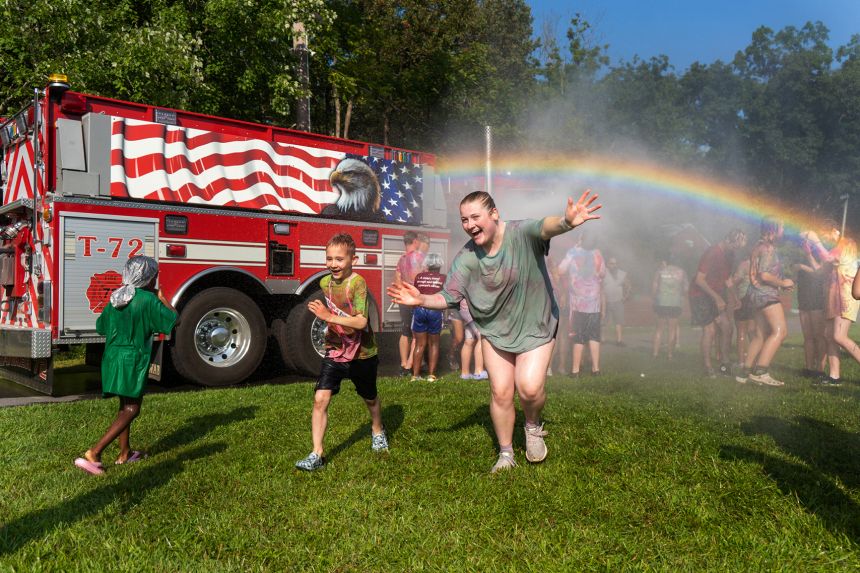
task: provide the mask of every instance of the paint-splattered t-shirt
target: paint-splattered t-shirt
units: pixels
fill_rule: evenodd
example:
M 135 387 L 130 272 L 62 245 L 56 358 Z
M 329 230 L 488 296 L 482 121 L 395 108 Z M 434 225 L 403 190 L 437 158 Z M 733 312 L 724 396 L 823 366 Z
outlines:
M 600 251 L 596 249 L 589 250 L 578 247 L 574 247 L 567 252 L 565 259 L 559 264 L 559 270 L 563 273 L 567 281 L 570 308 L 574 311 L 582 313 L 599 313 L 601 309 L 601 296 L 602 282 L 606 274 L 605 263 Z
M 470 240 L 454 258 L 442 294 L 450 308 L 456 308 L 461 300 L 465 299 L 479 331 L 498 349 L 515 353 L 525 352 L 539 347 L 553 339 L 558 325 L 558 311 L 545 261 L 550 242 L 541 238 L 542 220 L 507 221 L 501 247 L 497 253 L 491 256 Z
M 361 345 L 353 358 L 360 359 L 366 359 L 377 355 L 378 349 L 374 334 L 370 326 L 370 321 L 367 288 L 364 278 L 354 272 L 350 277 L 339 282 L 334 281 L 331 275 L 325 276 L 320 282 L 320 286 L 324 294 L 326 304 L 330 311 L 340 316 L 363 316 L 368 318 L 368 326 L 359 333 L 354 329 L 342 325 L 329 324 L 326 332 L 325 343 L 327 356 L 331 357 L 337 362 L 349 361 L 340 358 L 342 354 L 352 344 Z

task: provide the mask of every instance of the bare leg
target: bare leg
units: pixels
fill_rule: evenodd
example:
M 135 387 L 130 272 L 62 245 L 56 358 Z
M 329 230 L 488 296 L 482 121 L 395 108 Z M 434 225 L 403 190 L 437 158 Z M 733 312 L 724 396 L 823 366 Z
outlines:
M 312 414 L 312 433 L 313 451 L 317 454 L 322 457 L 324 452 L 324 439 L 327 427 L 327 422 L 328 418 L 327 411 L 329 405 L 332 397 L 332 390 L 316 390 L 314 398 L 314 402 Z
M 487 369 L 490 376 L 491 401 L 490 406 L 490 413 L 497 439 L 500 447 L 508 447 L 512 444 L 515 419 L 514 397 L 515 389 L 515 354 L 496 349 L 486 340 L 481 340 L 482 348 Z M 544 377 L 546 368 L 544 364 Z
M 827 358 L 826 343 L 826 336 L 825 332 L 827 323 L 824 310 L 817 310 L 813 311 L 809 311 L 811 317 L 813 338 L 815 342 L 815 359 L 813 363 L 815 368 L 819 371 L 824 371 Z
M 414 349 L 412 361 L 412 368 L 413 376 L 417 377 L 420 375 L 424 352 L 427 345 L 427 333 L 413 333 Z
M 589 340 L 589 350 L 592 364 L 591 365 L 592 372 L 599 372 L 600 368 L 600 342 L 595 340 Z
M 655 359 L 659 356 L 659 352 L 661 343 L 662 330 L 666 327 L 667 320 L 658 316 L 652 339 L 652 355 Z M 671 341 L 671 332 L 668 337 Z
M 401 367 L 411 371 L 412 365 L 412 358 L 411 354 L 412 346 L 411 347 L 412 342 L 409 336 L 402 334 L 401 335 L 398 343 L 401 363 Z
M 536 425 L 540 423 L 541 415 L 546 399 L 545 389 L 546 371 L 555 344 L 553 340 L 537 348 L 515 356 L 515 386 L 525 417 L 526 423 Z
M 851 325 L 851 321 L 841 317 L 837 317 L 834 321 L 834 339 L 837 344 L 849 354 L 860 364 L 860 347 L 848 335 L 848 331 Z
M 767 323 L 768 331 L 768 336 L 764 341 L 756 361 L 756 367 L 767 368 L 787 335 L 787 327 L 783 307 L 778 303 L 768 306 L 760 311 Z
M 466 338 L 461 348 L 461 375 L 464 376 L 471 374 L 470 368 L 473 354 L 475 354 L 476 361 L 477 363 L 476 340 L 472 338 Z
M 831 378 L 840 379 L 840 367 L 839 346 L 835 339 L 835 333 L 836 325 L 839 320 L 839 316 L 828 321 L 826 327 L 827 351 L 827 358 L 829 369 L 828 373 Z
M 428 359 L 429 375 L 435 375 L 439 357 L 440 338 L 440 334 L 427 334 L 428 354 Z
M 381 402 L 378 396 L 372 400 L 364 400 L 371 416 L 372 434 L 380 434 L 383 430 L 383 425 L 381 413 Z
M 449 364 L 453 367 L 456 361 L 455 359 L 460 353 L 465 337 L 463 323 L 461 320 L 450 320 L 451 335 L 452 339 L 451 342 L 451 346 L 449 354 Z
M 718 357 L 721 364 L 730 362 L 733 330 L 733 320 L 724 312 L 719 314 L 716 320 L 716 325 L 718 333 L 717 343 L 718 351 Z
M 120 397 L 120 408 L 114 421 L 109 427 L 97 444 L 91 448 L 85 453 L 84 457 L 91 462 L 100 462 L 102 453 L 106 447 L 123 433 L 129 431 L 129 427 L 136 417 L 139 415 L 142 399 L 126 398 Z M 128 448 L 128 433 L 125 439 Z
M 579 373 L 582 360 L 584 345 L 580 343 L 573 343 L 573 362 L 572 371 L 574 374 Z
M 482 338 L 479 338 L 475 346 L 474 351 L 474 359 L 475 373 L 482 373 L 485 369 L 485 365 L 483 349 Z
M 672 360 L 676 342 L 677 342 L 676 338 L 677 332 L 678 320 L 675 318 L 670 318 L 666 321 L 667 325 L 667 359 Z
M 715 323 L 711 321 L 711 323 L 703 327 L 701 340 L 700 343 L 700 348 L 704 363 L 705 369 L 709 371 L 712 370 L 711 355 L 711 348 L 713 343 L 715 330 Z
M 750 370 L 756 363 L 759 354 L 763 346 L 765 334 L 768 328 L 767 320 L 761 311 L 754 311 L 755 329 L 750 339 L 747 351 L 747 355 L 745 367 Z

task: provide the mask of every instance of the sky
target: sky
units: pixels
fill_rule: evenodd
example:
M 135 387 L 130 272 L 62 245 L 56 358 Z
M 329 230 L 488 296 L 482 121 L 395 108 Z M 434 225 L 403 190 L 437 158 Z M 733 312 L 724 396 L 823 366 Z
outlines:
M 571 18 L 578 12 L 594 28 L 596 44 L 610 44 L 608 51 L 612 65 L 632 60 L 635 54 L 644 60 L 664 53 L 678 72 L 683 72 L 692 62 L 711 63 L 718 59 L 728 63 L 734 58 L 735 53 L 749 45 L 754 30 L 763 25 L 777 31 L 789 25 L 799 28 L 809 21 L 821 21 L 830 31 L 830 45 L 834 48 L 847 44 L 853 34 L 860 34 L 860 0 L 583 0 L 576 2 L 557 0 L 526 0 L 533 10 L 535 34 L 540 35 L 544 22 L 554 22 L 555 34 L 564 49 L 567 45 L 565 34 Z

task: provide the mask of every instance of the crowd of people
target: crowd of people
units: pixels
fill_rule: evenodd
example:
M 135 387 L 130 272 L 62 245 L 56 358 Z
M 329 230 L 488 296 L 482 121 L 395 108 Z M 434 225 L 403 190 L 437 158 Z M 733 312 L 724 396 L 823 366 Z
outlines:
M 558 371 L 577 378 L 585 365 L 593 376 L 600 376 L 601 326 L 610 326 L 616 346 L 624 346 L 624 306 L 631 293 L 631 282 L 613 255 L 605 261 L 593 233 L 581 231 L 558 262 L 549 253 L 550 239 L 598 217 L 595 195 L 586 190 L 577 202 L 569 198 L 560 216 L 505 222 L 488 192 L 468 194 L 460 203 L 461 226 L 469 238 L 444 275 L 445 262 L 438 253 L 429 253 L 428 237 L 408 230 L 404 236 L 404 253 L 396 265 L 395 281 L 386 291 L 400 309 L 403 327 L 399 341 L 400 371 L 413 382 L 437 380 L 443 313 L 447 311 L 452 338 L 450 364 L 459 367 L 461 380 L 490 380 L 489 410 L 499 448 L 491 474 L 517 466 L 513 445 L 516 395 L 524 412 L 525 459 L 533 464 L 545 460 L 548 451 L 542 413 L 546 401 L 545 382 L 554 359 Z M 691 281 L 670 253 L 661 254 L 650 285 L 656 324 L 650 353 L 671 360 L 679 342 L 679 322 L 686 293 L 693 325 L 701 327 L 700 351 L 706 377 L 732 376 L 739 382 L 782 387 L 769 368 L 788 332 L 782 296 L 796 288 L 804 344 L 805 374 L 822 386 L 841 385 L 840 349 L 860 363 L 860 348 L 847 334 L 860 309 L 856 242 L 842 235 L 833 220 L 801 233 L 803 259 L 792 266 L 797 280 L 787 277 L 777 249 L 785 231 L 779 219 L 766 218 L 761 221 L 759 238 L 746 256 L 747 234 L 736 228 L 704 252 Z M 294 466 L 311 472 L 324 466 L 328 408 L 344 379 L 349 379 L 367 406 L 371 423 L 371 449 L 377 453 L 389 450 L 377 385 L 378 346 L 369 322 L 367 283 L 352 267 L 357 260 L 355 242 L 348 233 L 333 235 L 326 247 L 327 274 L 320 282 L 324 300 L 310 300 L 307 310 L 327 324 L 325 354 L 314 391 L 311 413 L 311 452 Z M 74 462 L 79 469 L 97 475 L 105 472 L 100 455 L 117 438 L 121 449 L 116 464 L 140 461 L 147 455 L 129 446 L 130 426 L 141 410 L 153 333 L 170 333 L 179 316 L 160 291 L 156 291 L 157 263 L 148 257 L 132 257 L 126 264 L 121 285 L 96 323 L 106 340 L 101 379 L 105 396 L 119 396 L 119 412 L 101 439 Z M 427 376 L 422 375 L 426 355 Z

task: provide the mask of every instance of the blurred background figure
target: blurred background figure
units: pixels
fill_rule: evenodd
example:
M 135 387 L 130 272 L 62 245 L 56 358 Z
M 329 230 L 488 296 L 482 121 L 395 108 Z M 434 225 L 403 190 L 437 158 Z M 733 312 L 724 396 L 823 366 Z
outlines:
M 573 346 L 572 368 L 571 375 L 575 377 L 579 375 L 585 346 L 588 346 L 591 359 L 592 375 L 600 375 L 601 307 L 602 283 L 606 270 L 601 252 L 597 249 L 594 235 L 583 233 L 576 246 L 570 249 L 559 266 L 559 275 L 566 278 L 571 315 L 570 324 Z
M 428 372 L 427 381 L 433 382 L 437 380 L 436 371 L 439 355 L 439 345 L 443 314 L 441 310 L 428 309 L 423 307 L 416 307 L 413 313 L 412 328 L 414 344 L 414 349 L 412 363 L 413 373 L 411 381 L 421 381 L 421 369 L 426 348 L 428 355 Z M 423 265 L 424 270 L 416 275 L 414 285 L 421 294 L 434 294 L 441 291 L 445 281 L 446 276 L 440 272 L 443 265 L 442 257 L 435 253 L 431 253 L 425 257 Z
M 654 310 L 656 317 L 656 325 L 653 337 L 652 354 L 654 358 L 658 357 L 661 344 L 662 332 L 666 331 L 667 345 L 667 360 L 672 360 L 674 350 L 676 346 L 678 329 L 678 319 L 682 312 L 683 295 L 688 290 L 688 279 L 686 273 L 679 267 L 671 263 L 667 254 L 661 257 L 658 269 L 655 274 L 652 283 L 652 294 L 654 298 Z
M 627 272 L 619 268 L 616 257 L 608 257 L 606 264 L 606 273 L 602 282 L 603 304 L 603 320 L 606 325 L 614 326 L 616 346 L 624 346 L 623 336 L 624 318 L 624 306 L 631 293 L 631 286 Z
M 755 323 L 753 319 L 753 311 L 747 296 L 750 283 L 750 264 L 749 257 L 744 257 L 737 265 L 727 285 L 728 292 L 730 296 L 736 335 L 736 342 L 737 362 L 735 366 L 736 373 L 743 369 L 746 360 L 750 338 L 754 335 Z
M 828 279 L 828 270 L 814 257 L 809 240 L 804 239 L 802 244 L 805 260 L 795 264 L 798 309 L 804 344 L 804 356 L 805 364 L 803 375 L 817 381 L 825 377 L 824 371 L 827 358 L 826 317 L 825 309 L 827 297 Z M 836 224 L 831 222 L 825 226 L 833 228 Z

